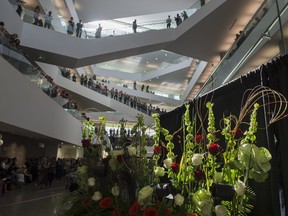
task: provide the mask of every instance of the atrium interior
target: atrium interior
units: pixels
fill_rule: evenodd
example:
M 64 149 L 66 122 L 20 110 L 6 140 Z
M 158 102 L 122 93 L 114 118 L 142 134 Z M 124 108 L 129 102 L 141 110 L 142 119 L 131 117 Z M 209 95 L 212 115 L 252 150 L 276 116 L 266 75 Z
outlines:
M 130 136 L 141 114 L 147 127 L 147 135 L 151 137 L 156 134 L 153 114 L 159 114 L 161 121 L 168 122 L 168 114 L 184 109 L 184 105 L 210 94 L 240 79 L 244 79 L 254 70 L 273 59 L 285 54 L 288 43 L 288 0 L 155 0 L 151 2 L 136 0 L 104 0 L 10 0 L 0 2 L 0 38 L 0 101 L 0 164 L 10 158 L 17 158 L 17 166 L 27 166 L 28 159 L 39 161 L 44 157 L 60 159 L 68 164 L 84 156 L 83 141 L 83 124 L 88 120 L 94 123 L 96 128 L 101 128 L 101 117 L 105 116 L 107 137 L 119 137 L 122 120 L 126 121 L 125 132 Z M 62 180 L 56 179 L 52 187 L 39 190 L 36 180 L 20 189 L 11 187 L 3 193 L 6 177 L 0 178 L 0 215 L 58 215 L 59 209 L 56 204 L 66 192 L 63 174 Z M 153 155 L 153 142 L 146 150 Z M 42 207 L 33 209 L 37 205 Z

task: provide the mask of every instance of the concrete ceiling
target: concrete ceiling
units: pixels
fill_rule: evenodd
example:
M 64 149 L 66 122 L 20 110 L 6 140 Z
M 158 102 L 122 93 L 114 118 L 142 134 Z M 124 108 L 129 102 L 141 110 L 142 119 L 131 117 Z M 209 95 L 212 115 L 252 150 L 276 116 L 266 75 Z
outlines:
M 23 49 L 32 57 L 36 59 L 41 55 L 45 58 L 42 62 L 73 68 L 102 62 L 134 55 L 137 55 L 162 49 L 186 56 L 210 62 L 214 60 L 219 61 L 221 52 L 227 51 L 233 42 L 236 34 L 244 27 L 260 5 L 263 0 L 228 0 L 205 16 L 209 7 L 201 9 L 194 14 L 198 17 L 199 21 L 193 25 L 195 21 L 192 16 L 190 21 L 190 18 L 176 29 L 175 33 L 179 35 L 176 40 L 164 43 L 143 46 L 134 45 L 134 48 L 120 50 L 115 52 L 106 50 L 96 55 L 86 53 L 87 57 L 78 58 L 77 53 L 73 52 L 72 47 L 66 46 L 60 50 L 65 50 L 71 54 L 64 56 L 59 53 L 40 50 L 35 47 L 35 43 L 40 44 L 45 43 L 41 37 L 35 38 L 37 41 L 34 40 L 33 47 L 25 46 L 25 39 L 23 42 Z M 79 43 L 84 50 L 88 50 L 88 47 L 94 46 L 96 51 L 99 44 L 96 40 L 74 40 L 77 38 L 68 38 L 64 34 L 68 44 Z M 125 36 L 102 38 L 101 47 L 109 44 L 115 47 L 119 46 L 124 42 Z M 146 33 L 137 34 L 133 36 L 145 39 Z M 162 31 L 156 31 L 153 33 L 158 33 Z M 207 5 L 211 3 L 214 3 L 211 0 Z M 202 16 L 204 18 L 199 19 Z
M 169 67 L 170 65 L 174 65 L 179 63 L 183 60 L 186 60 L 190 58 L 181 55 L 163 50 L 158 50 L 160 51 L 151 52 L 139 55 L 122 58 L 101 63 L 95 65 L 95 69 L 100 68 L 125 72 L 130 73 L 147 73 L 158 70 L 162 68 Z
M 74 6 L 75 6 L 78 16 L 81 19 L 85 22 L 90 22 L 100 20 L 104 20 L 115 19 L 119 18 L 137 16 L 142 15 L 159 13 L 164 12 L 187 9 L 193 5 L 193 4 L 199 0 L 152 0 L 145 1 L 141 0 L 104 0 L 75 0 Z

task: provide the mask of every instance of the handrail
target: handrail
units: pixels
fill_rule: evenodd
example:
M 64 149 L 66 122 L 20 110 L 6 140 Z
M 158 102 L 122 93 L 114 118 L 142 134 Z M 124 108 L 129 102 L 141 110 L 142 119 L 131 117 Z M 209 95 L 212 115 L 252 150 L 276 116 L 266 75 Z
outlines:
M 0 47 L 1 45 L 10 51 L 8 52 L 4 52 L 4 50 L 0 48 L 0 53 L 3 57 L 7 61 L 20 72 L 27 77 L 32 82 L 51 98 L 54 98 L 56 95 L 51 91 L 54 87 L 53 81 L 50 77 L 46 76 L 44 72 L 35 67 L 25 56 L 21 51 L 15 48 L 11 48 L 10 44 L 3 44 L 3 41 L 7 42 L 8 41 L 9 43 L 9 39 L 6 36 L 1 33 L 0 34 L 1 38 L 0 43 Z M 77 113 L 74 115 L 73 116 L 79 120 L 83 120 L 85 119 L 80 116 L 82 116 L 78 110 L 73 111 L 75 112 L 69 112 L 71 114 Z M 17 53 L 21 55 L 25 61 L 22 61 L 11 55 L 12 51 L 17 51 Z M 17 61 L 15 64 L 15 60 Z M 70 110 L 64 109 L 68 111 Z
M 110 20 L 119 25 L 119 28 L 109 28 L 105 29 L 105 25 L 102 31 L 102 37 L 111 36 L 117 36 L 121 35 L 132 34 L 132 24 L 130 23 L 123 22 L 119 20 L 115 19 L 116 20 Z M 167 17 L 163 17 L 163 20 L 155 20 L 147 22 L 141 22 L 141 21 L 137 23 L 137 32 L 143 32 L 153 30 L 158 30 L 166 28 L 166 21 Z M 67 33 L 67 21 L 60 17 L 53 16 L 51 27 L 56 31 L 63 33 Z M 24 22 L 28 22 L 32 23 L 33 21 L 34 12 L 30 10 L 23 8 L 23 13 L 22 18 Z M 200 1 L 201 0 L 197 0 L 189 9 L 185 10 L 189 18 L 194 13 L 201 8 Z M 95 38 L 95 30 L 92 31 L 86 28 L 84 23 L 82 30 L 86 34 L 84 38 L 88 39 L 91 38 Z M 41 19 L 44 25 L 44 18 L 47 14 L 39 14 L 39 18 Z M 171 28 L 175 28 L 178 26 L 174 26 L 174 21 Z M 76 27 L 76 22 L 73 30 L 75 31 Z M 171 14 L 178 12 L 172 11 Z M 206 0 L 207 3 L 210 0 Z
M 206 88 L 214 83 L 215 79 L 213 77 L 218 74 L 216 73 L 221 73 L 220 67 L 224 62 L 226 60 L 230 59 L 240 46 L 243 41 L 244 41 L 246 37 L 248 37 L 257 24 L 255 26 L 254 21 L 256 17 L 258 17 L 264 8 L 271 7 L 271 5 L 269 5 L 269 0 L 265 0 L 261 5 L 256 12 L 249 21 L 242 31 L 242 32 L 239 36 L 230 47 L 226 53 L 210 75 L 198 92 L 194 97 L 195 98 L 199 96 Z M 267 10 L 263 15 L 262 13 L 262 17 L 266 14 Z

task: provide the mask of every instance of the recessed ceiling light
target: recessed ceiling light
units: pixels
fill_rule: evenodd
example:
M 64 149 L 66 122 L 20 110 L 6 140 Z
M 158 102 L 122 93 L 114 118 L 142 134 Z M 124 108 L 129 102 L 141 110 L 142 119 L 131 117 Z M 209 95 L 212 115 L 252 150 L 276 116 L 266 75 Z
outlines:
M 149 64 L 148 60 L 146 63 Z
M 155 58 L 155 60 L 158 60 L 158 58 Z
M 165 57 L 166 56 L 169 54 L 165 53 Z
M 156 78 L 159 79 L 159 77 Z
M 152 79 L 148 80 L 151 81 L 151 80 Z

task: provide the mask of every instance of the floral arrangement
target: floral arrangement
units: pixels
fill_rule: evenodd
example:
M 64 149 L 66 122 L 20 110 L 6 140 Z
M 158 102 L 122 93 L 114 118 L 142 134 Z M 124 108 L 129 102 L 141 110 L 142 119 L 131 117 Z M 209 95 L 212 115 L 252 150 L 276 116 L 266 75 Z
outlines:
M 126 142 L 124 133 L 125 121 L 121 122 L 120 136 L 121 144 L 117 149 L 107 151 L 104 137 L 105 125 L 105 118 L 100 118 L 101 125 L 99 135 L 102 142 L 100 147 L 93 145 L 83 145 L 90 154 L 85 155 L 85 166 L 80 167 L 77 172 L 79 189 L 69 194 L 62 204 L 64 208 L 63 215 L 99 215 L 166 216 L 170 215 L 189 216 L 203 216 L 248 215 L 252 210 L 255 194 L 249 186 L 249 180 L 261 183 L 265 181 L 271 168 L 271 155 L 268 149 L 256 146 L 257 140 L 256 133 L 258 128 L 257 115 L 258 110 L 267 106 L 273 111 L 267 117 L 267 125 L 286 117 L 287 102 L 283 95 L 264 87 L 258 87 L 245 94 L 241 111 L 238 117 L 231 115 L 223 117 L 220 123 L 221 127 L 217 129 L 213 109 L 213 103 L 209 102 L 206 104 L 207 112 L 207 119 L 201 119 L 197 116 L 191 119 L 189 105 L 186 105 L 186 111 L 183 117 L 182 127 L 172 134 L 160 125 L 159 115 L 153 114 L 155 122 L 154 153 L 151 158 L 147 158 L 148 137 L 145 132 L 147 128 L 144 124 L 144 116 L 138 116 L 138 122 L 132 130 L 132 141 Z M 173 143 L 175 135 L 181 133 L 180 144 Z M 174 150 L 178 144 L 182 151 L 182 155 L 175 155 Z M 83 140 L 92 131 L 83 128 Z M 89 129 L 92 123 L 85 123 Z M 243 120 L 250 118 L 249 123 Z

